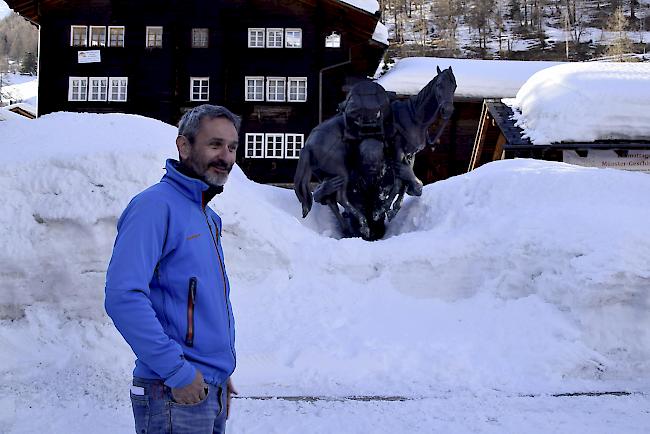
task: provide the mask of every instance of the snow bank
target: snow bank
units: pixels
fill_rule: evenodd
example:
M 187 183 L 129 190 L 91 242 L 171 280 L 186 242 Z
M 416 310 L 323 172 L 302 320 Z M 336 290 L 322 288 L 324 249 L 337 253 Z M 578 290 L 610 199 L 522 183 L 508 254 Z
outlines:
M 399 94 L 410 95 L 417 94 L 436 74 L 436 67 L 443 69 L 451 66 L 457 81 L 457 89 L 455 93 L 456 97 L 492 98 L 514 97 L 522 85 L 535 73 L 546 68 L 561 64 L 557 62 L 533 61 L 479 60 L 465 59 L 433 58 L 422 58 L 415 57 L 401 59 L 383 76 L 377 80 L 386 90 L 393 91 Z
M 544 144 L 564 142 L 585 142 L 622 139 L 633 140 L 650 140 L 650 64 L 642 63 L 610 63 L 590 62 L 567 64 L 558 66 L 541 71 L 532 76 L 520 90 L 515 99 L 503 101 L 513 107 L 519 125 L 534 144 Z
M 306 221 L 300 218 L 300 207 L 292 191 L 251 183 L 238 168 L 234 170 L 223 194 L 211 203 L 224 220 L 223 240 L 237 324 L 238 367 L 234 378 L 242 395 L 306 395 L 329 396 L 377 395 L 419 398 L 501 393 L 511 396 L 592 390 L 647 390 L 650 386 L 650 276 L 649 177 L 643 174 L 538 161 L 510 160 L 488 164 L 471 173 L 425 187 L 423 197 L 408 200 L 383 241 L 370 243 L 355 239 L 340 239 L 330 211 L 316 204 Z M 34 420 L 52 419 L 54 432 L 85 432 L 75 424 L 78 416 L 99 432 L 115 432 L 115 425 L 131 430 L 126 391 L 134 357 L 103 312 L 103 285 L 117 218 L 132 196 L 162 177 L 165 157 L 175 156 L 175 128 L 153 120 L 129 115 L 56 114 L 31 121 L 29 130 L 12 121 L 0 122 L 2 145 L 0 183 L 4 199 L 0 207 L 0 286 L 0 377 L 0 432 L 27 432 Z

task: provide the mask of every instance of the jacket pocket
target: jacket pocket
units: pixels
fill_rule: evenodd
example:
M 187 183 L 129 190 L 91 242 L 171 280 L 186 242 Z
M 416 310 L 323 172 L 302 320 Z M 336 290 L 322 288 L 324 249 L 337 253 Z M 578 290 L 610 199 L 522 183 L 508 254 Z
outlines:
M 185 339 L 185 343 L 188 347 L 192 347 L 194 342 L 195 328 L 195 309 L 197 289 L 197 278 L 192 276 L 189 280 L 188 289 L 187 314 L 187 327 Z

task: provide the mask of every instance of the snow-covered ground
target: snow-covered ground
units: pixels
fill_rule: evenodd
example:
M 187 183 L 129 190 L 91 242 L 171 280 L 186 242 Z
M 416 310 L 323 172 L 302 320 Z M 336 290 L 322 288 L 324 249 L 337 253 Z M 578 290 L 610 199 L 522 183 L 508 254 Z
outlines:
M 408 199 L 383 240 L 371 243 L 356 239 L 341 239 L 328 209 L 315 205 L 307 220 L 300 219 L 300 207 L 292 191 L 253 183 L 236 167 L 223 193 L 211 203 L 224 219 L 223 240 L 237 324 L 238 367 L 234 379 L 241 396 L 234 404 L 229 433 L 547 433 L 645 433 L 650 425 L 650 293 L 650 177 L 644 174 L 527 160 L 512 160 L 487 164 L 474 172 L 424 187 L 423 197 Z M 103 311 L 104 272 L 110 256 L 117 217 L 133 195 L 162 177 L 164 158 L 175 156 L 175 127 L 137 116 L 54 113 L 30 122 L 11 117 L 0 123 L 1 156 L 0 185 L 4 197 L 0 210 L 0 433 L 127 433 L 133 430 L 127 391 L 134 357 Z M 627 395 L 554 396 L 581 392 L 623 392 Z
M 35 107 L 37 106 L 38 92 L 38 77 L 34 76 L 17 74 L 3 74 L 3 84 L 0 96 L 0 102 L 3 104 L 7 104 L 21 102 L 29 104 Z

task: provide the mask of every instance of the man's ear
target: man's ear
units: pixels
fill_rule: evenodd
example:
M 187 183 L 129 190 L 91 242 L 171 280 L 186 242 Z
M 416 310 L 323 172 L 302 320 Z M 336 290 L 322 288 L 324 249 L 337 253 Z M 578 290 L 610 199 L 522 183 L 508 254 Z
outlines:
M 176 140 L 176 145 L 179 153 L 180 161 L 184 161 L 188 159 L 191 151 L 191 145 L 188 140 L 185 136 L 179 135 Z

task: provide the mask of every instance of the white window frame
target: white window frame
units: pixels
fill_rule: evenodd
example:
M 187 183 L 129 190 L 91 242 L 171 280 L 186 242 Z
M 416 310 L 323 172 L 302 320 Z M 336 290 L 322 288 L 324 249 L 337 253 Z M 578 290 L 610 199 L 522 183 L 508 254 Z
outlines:
M 209 28 L 192 28 L 192 32 L 191 37 L 192 38 L 191 43 L 192 48 L 208 48 L 209 46 Z M 205 33 L 205 44 L 203 45 L 199 45 L 195 44 L 196 41 L 195 36 L 195 32 L 197 32 L 200 31 L 200 33 Z M 200 41 L 203 42 L 203 40 Z
M 88 46 L 91 47 L 106 47 L 107 30 L 106 26 L 89 26 L 88 39 Z M 103 39 L 97 41 L 97 45 L 94 43 L 93 38 L 93 31 L 98 29 L 102 29 L 104 33 L 104 35 Z
M 84 25 L 73 25 L 71 26 L 70 35 L 70 46 L 73 47 L 87 47 L 88 45 L 88 27 Z M 75 45 L 74 42 L 74 29 L 76 28 L 83 29 L 85 34 L 83 43 L 81 44 Z
M 285 48 L 302 48 L 302 29 L 300 28 L 286 28 L 285 31 L 285 37 L 284 35 L 285 43 Z M 289 38 L 288 34 L 291 32 L 297 32 L 299 36 L 297 45 L 291 44 L 289 42 Z
M 271 102 L 286 102 L 287 85 L 287 81 L 286 77 L 266 77 L 266 101 Z M 271 89 L 271 83 L 274 82 L 277 89 L 277 83 L 282 83 L 282 91 L 280 94 L 276 89 L 272 94 Z M 282 99 L 277 99 L 280 97 Z
M 145 47 L 148 48 L 162 48 L 163 46 L 163 42 L 164 30 L 163 26 L 146 26 L 145 43 Z M 161 32 L 159 45 L 150 45 L 149 35 L 151 30 L 158 30 L 156 29 L 160 29 Z
M 209 101 L 209 89 L 210 85 L 209 81 L 209 77 L 190 77 L 190 101 Z M 199 97 L 197 98 L 194 97 L 194 92 L 195 82 L 198 82 L 199 92 Z M 202 96 L 204 88 L 206 89 L 205 97 Z
M 88 77 L 88 94 L 87 101 L 107 101 L 108 95 L 108 87 L 109 81 L 108 77 Z M 98 92 L 96 98 L 93 94 L 93 80 L 97 80 L 104 81 L 104 85 L 98 87 Z M 104 94 L 102 98 L 102 93 Z M 103 87 L 103 93 L 102 91 Z
M 265 158 L 269 158 L 284 159 L 284 133 L 265 133 L 265 146 L 264 154 Z M 274 139 L 280 138 L 280 142 L 278 145 L 275 141 L 273 142 L 274 146 L 269 146 L 269 139 Z
M 284 145 L 285 148 L 284 153 L 284 159 L 299 159 L 301 149 L 304 147 L 304 134 L 290 134 L 285 134 Z M 293 142 L 293 145 L 290 149 L 289 142 L 290 137 Z M 296 145 L 299 144 L 299 146 Z
M 245 133 L 245 150 L 244 157 L 254 159 L 265 158 L 265 154 L 266 150 L 265 144 L 266 142 L 264 133 Z M 256 146 L 259 145 L 259 148 Z
M 124 47 L 125 45 L 125 26 L 110 26 L 108 27 L 107 40 L 107 46 L 110 47 Z M 111 30 L 113 30 L 114 29 L 121 29 L 122 31 L 122 37 L 121 46 L 117 41 L 115 45 L 111 43 Z M 117 40 L 119 41 L 119 37 Z
M 88 77 L 69 77 L 68 101 L 87 101 L 88 93 Z M 74 90 L 73 83 L 75 80 L 79 80 L 85 84 L 83 86 L 79 85 L 79 98 L 73 99 Z M 81 88 L 85 88 L 85 92 L 81 96 Z
M 292 102 L 306 102 L 308 98 L 308 90 L 307 77 L 289 77 L 287 85 L 287 101 Z M 299 99 L 299 92 L 297 91 L 299 83 L 304 83 L 305 92 L 304 99 Z M 295 97 L 292 97 L 291 90 L 294 85 L 296 88 Z
M 245 76 L 245 101 L 264 101 L 265 87 L 264 76 Z M 249 81 L 255 81 L 254 88 L 254 97 L 252 98 L 249 97 Z M 257 84 L 258 81 L 261 82 L 261 92 L 258 98 L 258 95 L 256 91 L 258 87 Z
M 328 48 L 340 48 L 341 46 L 341 42 L 342 38 L 340 33 L 335 31 L 334 30 L 331 34 L 326 36 L 325 41 L 325 47 Z M 338 41 L 338 44 L 334 44 L 336 43 L 333 41 Z
M 266 48 L 284 48 L 284 28 L 266 28 Z M 271 33 L 278 33 L 280 36 L 280 42 L 275 38 L 272 39 L 270 36 Z M 273 43 L 273 45 L 270 44 Z
M 126 102 L 128 95 L 128 77 L 109 77 L 108 101 L 119 102 Z M 126 84 L 124 87 L 123 98 L 119 98 L 123 95 L 122 94 L 119 83 L 118 86 L 118 98 L 113 100 L 113 90 L 114 86 L 113 84 L 113 80 L 125 80 Z
M 248 28 L 248 47 L 251 48 L 265 48 L 266 38 L 266 29 L 264 28 Z M 259 42 L 256 35 L 254 42 L 256 43 L 252 44 L 253 40 L 251 37 L 253 33 L 261 33 L 262 38 L 261 39 L 261 45 L 259 45 Z

